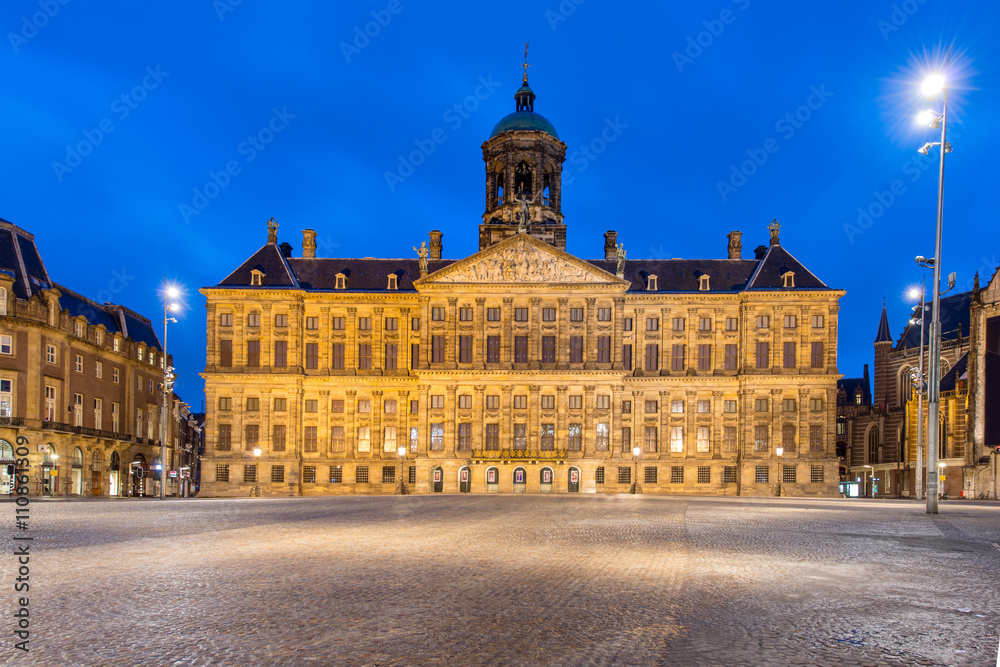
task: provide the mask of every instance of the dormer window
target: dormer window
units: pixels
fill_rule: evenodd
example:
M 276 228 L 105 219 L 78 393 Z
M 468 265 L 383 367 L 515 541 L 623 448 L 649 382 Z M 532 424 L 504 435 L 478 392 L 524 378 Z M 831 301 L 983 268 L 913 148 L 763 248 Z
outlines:
M 140 362 L 144 359 L 144 349 L 140 346 L 137 351 L 137 357 Z
M 335 279 L 335 289 L 346 289 L 346 276 L 342 273 L 337 273 Z
M 76 321 L 74 324 L 74 335 L 81 338 L 84 337 L 84 324 L 80 321 Z
M 647 291 L 658 291 L 658 282 L 657 275 L 651 273 L 647 278 Z
M 699 291 L 709 291 L 710 287 L 710 276 L 706 275 L 700 275 L 699 278 Z
M 0 287 L 0 316 L 7 316 L 7 289 L 4 287 Z
M 783 281 L 783 288 L 795 288 L 794 279 L 794 272 L 790 271 L 784 273 L 782 277 Z
M 389 274 L 388 279 L 387 290 L 394 290 L 398 289 L 398 276 L 395 274 Z
M 251 286 L 262 286 L 263 282 L 263 278 L 265 274 L 261 271 L 254 268 L 251 272 Z
M 113 339 L 113 351 L 116 352 L 120 352 L 121 340 L 119 337 L 115 336 Z

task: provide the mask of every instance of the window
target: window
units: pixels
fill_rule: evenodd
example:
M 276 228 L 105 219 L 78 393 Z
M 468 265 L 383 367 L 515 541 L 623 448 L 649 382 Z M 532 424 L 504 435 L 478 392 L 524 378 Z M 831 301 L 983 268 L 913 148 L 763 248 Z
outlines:
M 770 324 L 770 317 L 765 315 L 761 315 L 756 317 L 756 325 L 758 329 L 765 329 L 769 328 Z
M 75 361 L 74 368 L 77 373 L 82 373 L 84 369 L 83 355 L 75 355 Z
M 573 410 L 577 410 L 582 409 L 583 405 L 583 395 L 569 395 L 569 409 Z
M 397 348 L 397 344 L 393 343 L 387 343 L 384 347 L 384 364 L 383 366 L 385 370 L 397 370 L 398 359 Z
M 631 414 L 632 410 L 632 402 L 627 400 L 622 402 L 622 414 Z
M 73 411 L 74 421 L 74 426 L 81 427 L 83 426 L 83 395 L 75 392 L 74 397 Z
M 733 332 L 738 331 L 738 318 L 726 318 L 726 332 Z
M 632 318 L 623 318 L 623 331 L 632 331 L 633 323 Z
M 569 450 L 577 451 L 582 448 L 582 425 L 578 423 L 571 423 L 568 427 L 568 436 L 567 445 Z
M 823 466 L 819 465 L 811 465 L 810 483 L 820 483 L 824 482 L 824 470 Z
M 527 449 L 527 424 L 519 424 L 515 423 L 513 426 L 513 447 L 517 450 L 523 450 Z
M 658 344 L 646 344 L 645 363 L 645 371 L 653 371 L 658 370 Z
M 645 412 L 648 414 L 657 413 L 658 404 L 656 400 L 645 400 Z
M 514 308 L 514 320 L 518 322 L 528 322 L 528 308 Z
M 767 466 L 756 466 L 755 475 L 755 479 L 756 483 L 768 483 L 769 479 L 769 472 Z
M 221 313 L 219 317 L 220 317 L 220 326 L 225 327 L 231 327 L 233 324 L 233 313 Z
M 485 424 L 485 448 L 489 450 L 499 450 L 499 424 L 495 423 Z
M 621 432 L 621 453 L 630 453 L 632 449 L 631 427 L 622 427 Z
M 706 275 L 699 275 L 699 290 L 704 291 L 708 291 L 710 288 L 710 276 Z
M 684 413 L 684 404 L 683 400 L 671 400 L 671 413 Z
M 648 453 L 654 453 L 657 451 L 658 439 L 658 428 L 655 426 L 645 426 L 644 451 Z
M 231 397 L 219 397 L 219 411 L 227 411 L 231 410 Z
M 410 427 L 410 452 L 416 452 L 418 448 L 419 442 L 419 427 Z
M 812 328 L 820 328 L 824 327 L 824 315 L 812 315 Z
M 419 400 L 410 400 L 410 414 L 419 414 Z
M 306 426 L 304 429 L 304 451 L 308 453 L 313 453 L 318 451 L 317 426 Z
M 144 357 L 144 348 L 140 347 L 139 347 L 137 351 L 137 358 L 139 361 L 143 361 Z
M 792 424 L 782 424 L 782 447 L 786 453 L 795 452 L 796 450 L 796 427 Z
M 814 412 L 818 412 L 823 410 L 823 398 L 810 398 L 810 410 Z
M 487 317 L 487 321 L 495 322 L 500 320 L 500 308 L 492 307 L 494 308 L 488 308 L 486 313 Z
M 486 357 L 486 363 L 500 363 L 500 336 L 487 336 Z
M 431 359 L 432 363 L 442 363 L 444 360 L 445 344 L 445 340 L 444 336 L 436 335 L 432 337 L 432 357 Z
M 251 412 L 255 412 L 259 410 L 259 398 L 255 397 L 247 398 L 246 411 Z
M 758 425 L 754 427 L 754 434 L 755 452 L 765 452 L 769 451 L 768 428 L 766 425 Z
M 595 448 L 598 451 L 607 451 L 609 448 L 609 441 L 610 425 L 606 423 L 596 423 Z
M 794 412 L 796 409 L 796 403 L 795 399 L 782 399 L 782 412 Z
M 737 480 L 736 466 L 725 466 L 723 470 L 724 475 L 723 484 L 735 484 Z
M 570 336 L 570 363 L 583 363 L 583 350 L 584 340 L 582 336 Z
M 391 466 L 382 466 L 382 478 L 381 480 L 383 484 L 390 484 L 395 483 L 395 465 Z
M 344 369 L 345 365 L 345 347 L 343 343 L 334 343 L 332 347 L 331 364 L 333 369 L 340 370 Z
M 631 467 L 620 466 L 618 469 L 618 484 L 631 484 Z
M 685 331 L 685 318 L 672 318 L 672 331 Z
M 711 326 L 712 322 L 711 318 L 699 318 L 699 331 L 711 331 Z
M 358 370 L 371 370 L 371 345 L 368 343 L 363 343 L 358 345 Z
M 603 466 L 595 468 L 595 484 L 599 485 L 603 485 L 605 482 L 605 470 Z
M 386 331 L 398 331 L 398 318 L 385 318 L 384 323 L 384 327 Z
M 597 395 L 595 398 L 595 405 L 596 409 L 610 409 L 610 402 L 611 398 L 610 395 Z
M 658 291 L 658 281 L 656 275 L 649 275 L 647 278 L 647 291 Z
M 485 397 L 486 405 L 486 409 L 494 410 L 499 409 L 500 405 L 500 395 L 488 395 Z
M 227 368 L 232 367 L 233 363 L 232 355 L 233 356 L 232 340 L 220 339 L 219 342 L 219 366 Z
M 260 313 L 250 313 L 248 316 L 247 325 L 250 327 L 260 327 Z
M 544 363 L 551 363 L 555 361 L 555 336 L 542 336 L 542 356 L 541 361 Z
M 343 473 L 342 466 L 331 466 L 329 473 L 329 481 L 332 483 L 342 483 L 343 479 Z
M 120 423 L 120 406 L 118 402 L 113 402 L 111 407 L 112 407 L 111 413 L 112 415 L 112 431 L 118 434 Z
M 794 287 L 794 272 L 789 271 L 782 275 L 783 281 L 783 287 L 790 288 Z
M 528 354 L 528 340 L 527 336 L 515 336 L 514 341 L 514 363 L 526 363 Z
M 431 443 L 430 450 L 444 450 L 444 432 L 443 423 L 431 423 Z
M 473 321 L 473 309 L 470 307 L 463 307 L 459 309 L 459 321 Z
M 118 384 L 120 383 L 120 370 L 116 367 L 112 369 L 112 379 L 113 383 Z
M 445 321 L 445 307 L 432 307 L 431 312 L 431 317 L 432 321 Z
M 384 413 L 391 414 L 395 414 L 397 411 L 397 401 L 394 399 L 385 399 L 383 405 L 383 409 Z
M 670 431 L 670 452 L 675 453 L 683 453 L 684 449 L 683 427 L 679 426 L 673 426 Z
M 625 370 L 630 371 L 633 369 L 632 362 L 632 344 L 624 344 L 623 347 L 623 365 Z
M 365 484 L 369 483 L 369 473 L 368 466 L 357 466 L 355 470 L 355 482 L 359 484 Z
M 411 318 L 411 330 L 414 331 L 419 331 L 420 329 L 420 318 Z
M 823 342 L 812 342 L 811 345 L 810 366 L 813 368 L 822 368 L 823 364 Z
M 0 337 L 0 354 L 7 355 L 12 355 L 12 336 L 6 335 Z
M 611 361 L 610 353 L 611 345 L 611 336 L 599 336 L 597 339 L 597 363 L 610 363 Z
M 283 367 L 287 367 L 287 341 L 275 341 L 274 354 L 274 366 L 279 368 Z
M 707 484 L 711 482 L 711 470 L 710 466 L 698 466 L 697 473 L 697 482 L 700 484 Z
M 527 395 L 515 395 L 513 398 L 513 405 L 514 409 L 527 409 Z
M 697 412 L 702 414 L 711 412 L 711 401 L 707 400 L 698 400 L 697 405 Z
M 317 369 L 319 364 L 319 347 L 318 343 L 306 343 L 306 369 Z
M 371 331 L 371 317 L 359 317 L 357 321 L 358 321 L 358 329 L 361 331 Z
M 546 322 L 552 322 L 556 320 L 556 308 L 542 308 L 542 320 Z
M 319 317 L 305 317 L 306 330 L 319 330 Z
M 120 352 L 121 350 L 121 339 L 116 336 L 113 340 L 113 351 L 116 352 Z
M 247 342 L 247 360 L 246 365 L 249 367 L 260 367 L 260 340 L 251 340 Z
M 307 413 L 318 413 L 318 401 L 314 399 L 310 399 L 304 401 L 304 411 Z
M 10 380 L 0 380 L 0 417 L 9 417 L 13 416 L 12 406 L 13 402 L 12 381 Z
M 756 368 L 760 369 L 764 369 L 768 368 L 769 354 L 769 343 L 761 341 L 756 343 Z
M 822 426 L 818 425 L 811 425 L 809 431 L 810 453 L 818 453 L 823 452 L 824 446 L 823 448 Z
M 793 465 L 782 465 L 782 483 L 788 484 L 792 484 L 796 483 L 796 467 Z
M 706 371 L 711 370 L 711 354 L 712 346 L 708 344 L 702 344 L 698 346 L 698 371 Z
M 371 413 L 371 403 L 370 399 L 359 399 L 357 405 L 357 413 Z
M 768 412 L 769 410 L 768 399 L 764 398 L 756 398 L 755 401 L 755 412 Z
M 288 326 L 288 319 L 287 314 L 275 314 L 275 328 L 284 328 Z
M 283 483 L 285 478 L 283 465 L 271 465 L 271 483 Z
M 398 276 L 395 274 L 389 274 L 387 277 L 387 290 L 394 290 L 398 289 Z
M 458 407 L 461 409 L 472 409 L 472 396 L 467 394 L 463 394 L 458 396 Z
M 611 321 L 612 308 L 598 308 L 597 313 L 597 317 L 598 321 Z
M 797 327 L 797 317 L 794 315 L 785 315 L 784 318 L 784 328 L 789 329 Z
M 272 429 L 272 451 L 279 452 L 285 451 L 286 445 L 286 425 L 274 425 Z
M 796 343 L 792 342 L 784 342 L 783 367 L 786 368 L 795 368 L 796 364 Z
M 685 348 L 686 346 L 682 344 L 674 344 L 672 347 L 672 370 L 679 371 L 684 370 Z
M 331 451 L 337 453 L 343 452 L 345 447 L 344 428 L 343 426 L 331 426 Z
M 737 370 L 737 344 L 726 344 L 724 349 L 725 353 L 725 370 Z
M 696 451 L 700 453 L 705 453 L 710 452 L 710 427 L 704 426 L 699 426 L 697 429 L 697 436 Z
M 658 469 L 654 466 L 645 466 L 644 469 L 644 483 L 649 484 L 657 484 L 657 471 Z
M 736 413 L 737 409 L 737 400 L 725 400 L 723 404 L 723 408 L 724 413 Z
M 229 482 L 229 464 L 216 464 L 216 482 Z
M 542 395 L 541 398 L 541 409 L 546 410 L 550 410 L 555 409 L 555 396 L 551 395 Z
M 333 317 L 331 321 L 331 326 L 332 330 L 344 330 L 345 326 L 346 318 L 342 317 Z
M 57 363 L 57 357 L 56 348 L 54 345 L 48 344 L 46 347 L 46 359 L 47 363 L 53 364 Z
M 554 424 L 550 424 L 542 423 L 540 431 L 540 448 L 543 450 L 554 450 Z
M 95 340 L 97 345 L 103 346 L 104 342 L 104 332 L 98 328 L 95 333 Z M 0 299 L 0 308 L 4 308 L 4 312 L 0 314 L 6 314 L 6 299 Z
M 371 451 L 371 429 L 367 426 L 362 426 L 357 428 L 357 452 L 362 453 L 366 453 Z
M 397 450 L 397 428 L 394 426 L 385 426 L 383 433 L 383 451 L 395 453 Z
M 647 318 L 646 323 L 646 331 L 659 331 L 659 318 Z
M 251 449 L 257 445 L 259 441 L 259 425 L 253 424 L 245 425 L 244 432 L 244 444 L 247 449 Z
M 570 322 L 580 322 L 584 321 L 584 308 L 570 308 Z
M 444 409 L 444 395 L 431 395 L 430 400 L 430 404 L 431 409 Z
M 103 361 L 95 361 L 95 377 L 99 379 L 103 379 Z M 3 348 L 2 342 L 0 342 L 0 353 L 2 353 L 2 346 Z

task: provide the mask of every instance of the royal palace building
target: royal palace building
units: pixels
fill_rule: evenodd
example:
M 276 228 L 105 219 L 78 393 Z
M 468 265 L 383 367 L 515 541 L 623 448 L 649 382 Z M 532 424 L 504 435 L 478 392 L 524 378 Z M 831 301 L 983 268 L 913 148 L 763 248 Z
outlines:
M 524 77 L 514 112 L 501 119 L 482 148 L 485 165 L 485 210 L 479 229 L 479 252 L 462 259 L 444 259 L 442 233 L 433 230 L 412 259 L 316 258 L 316 232 L 305 229 L 301 257 L 278 238 L 276 221 L 268 222 L 268 241 L 218 285 L 201 290 L 207 299 L 206 452 L 202 464 L 202 495 L 222 496 L 418 492 L 627 492 L 823 496 L 837 493 L 836 421 L 838 300 L 845 292 L 827 287 L 780 244 L 778 223 L 770 224 L 770 241 L 742 259 L 741 232 L 729 233 L 725 259 L 628 259 L 613 230 L 604 234 L 602 258 L 585 260 L 567 253 L 560 184 L 566 148 L 552 124 L 533 109 L 535 96 Z

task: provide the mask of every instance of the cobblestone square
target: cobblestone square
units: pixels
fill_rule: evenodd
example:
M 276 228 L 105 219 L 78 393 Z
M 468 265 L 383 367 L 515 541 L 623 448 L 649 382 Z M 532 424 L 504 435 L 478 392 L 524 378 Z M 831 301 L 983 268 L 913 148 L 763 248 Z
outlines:
M 577 495 L 432 495 L 287 499 L 41 502 L 31 503 L 31 653 L 13 650 L 13 583 L 17 566 L 8 531 L 1 568 L 6 577 L 4 664 L 87 665 L 994 665 L 1000 639 L 1000 504 L 945 501 L 938 516 L 928 516 L 916 502 Z M 13 525 L 14 504 L 7 503 L 8 525 Z

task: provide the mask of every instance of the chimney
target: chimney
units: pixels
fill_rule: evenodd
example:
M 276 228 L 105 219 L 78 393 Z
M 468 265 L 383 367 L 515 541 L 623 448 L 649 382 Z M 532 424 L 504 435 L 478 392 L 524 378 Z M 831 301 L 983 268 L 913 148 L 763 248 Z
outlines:
M 303 230 L 303 258 L 316 258 L 316 232 L 311 229 Z
M 617 251 L 617 232 L 613 230 L 609 230 L 604 235 L 605 241 L 604 248 L 606 260 L 615 260 Z
M 442 252 L 443 248 L 442 241 L 443 233 L 437 230 L 432 230 L 429 234 L 430 238 L 429 255 L 429 259 L 434 260 L 440 260 L 442 257 Z
M 755 260 L 762 260 L 768 250 L 768 246 L 760 245 L 755 250 Z
M 726 236 L 729 240 L 728 251 L 728 259 L 733 260 L 741 260 L 742 245 L 741 240 L 742 232 L 738 231 L 732 231 Z
M 279 244 L 278 243 L 278 247 L 283 256 L 287 258 L 291 258 L 292 252 L 292 247 L 288 242 L 283 242 Z

